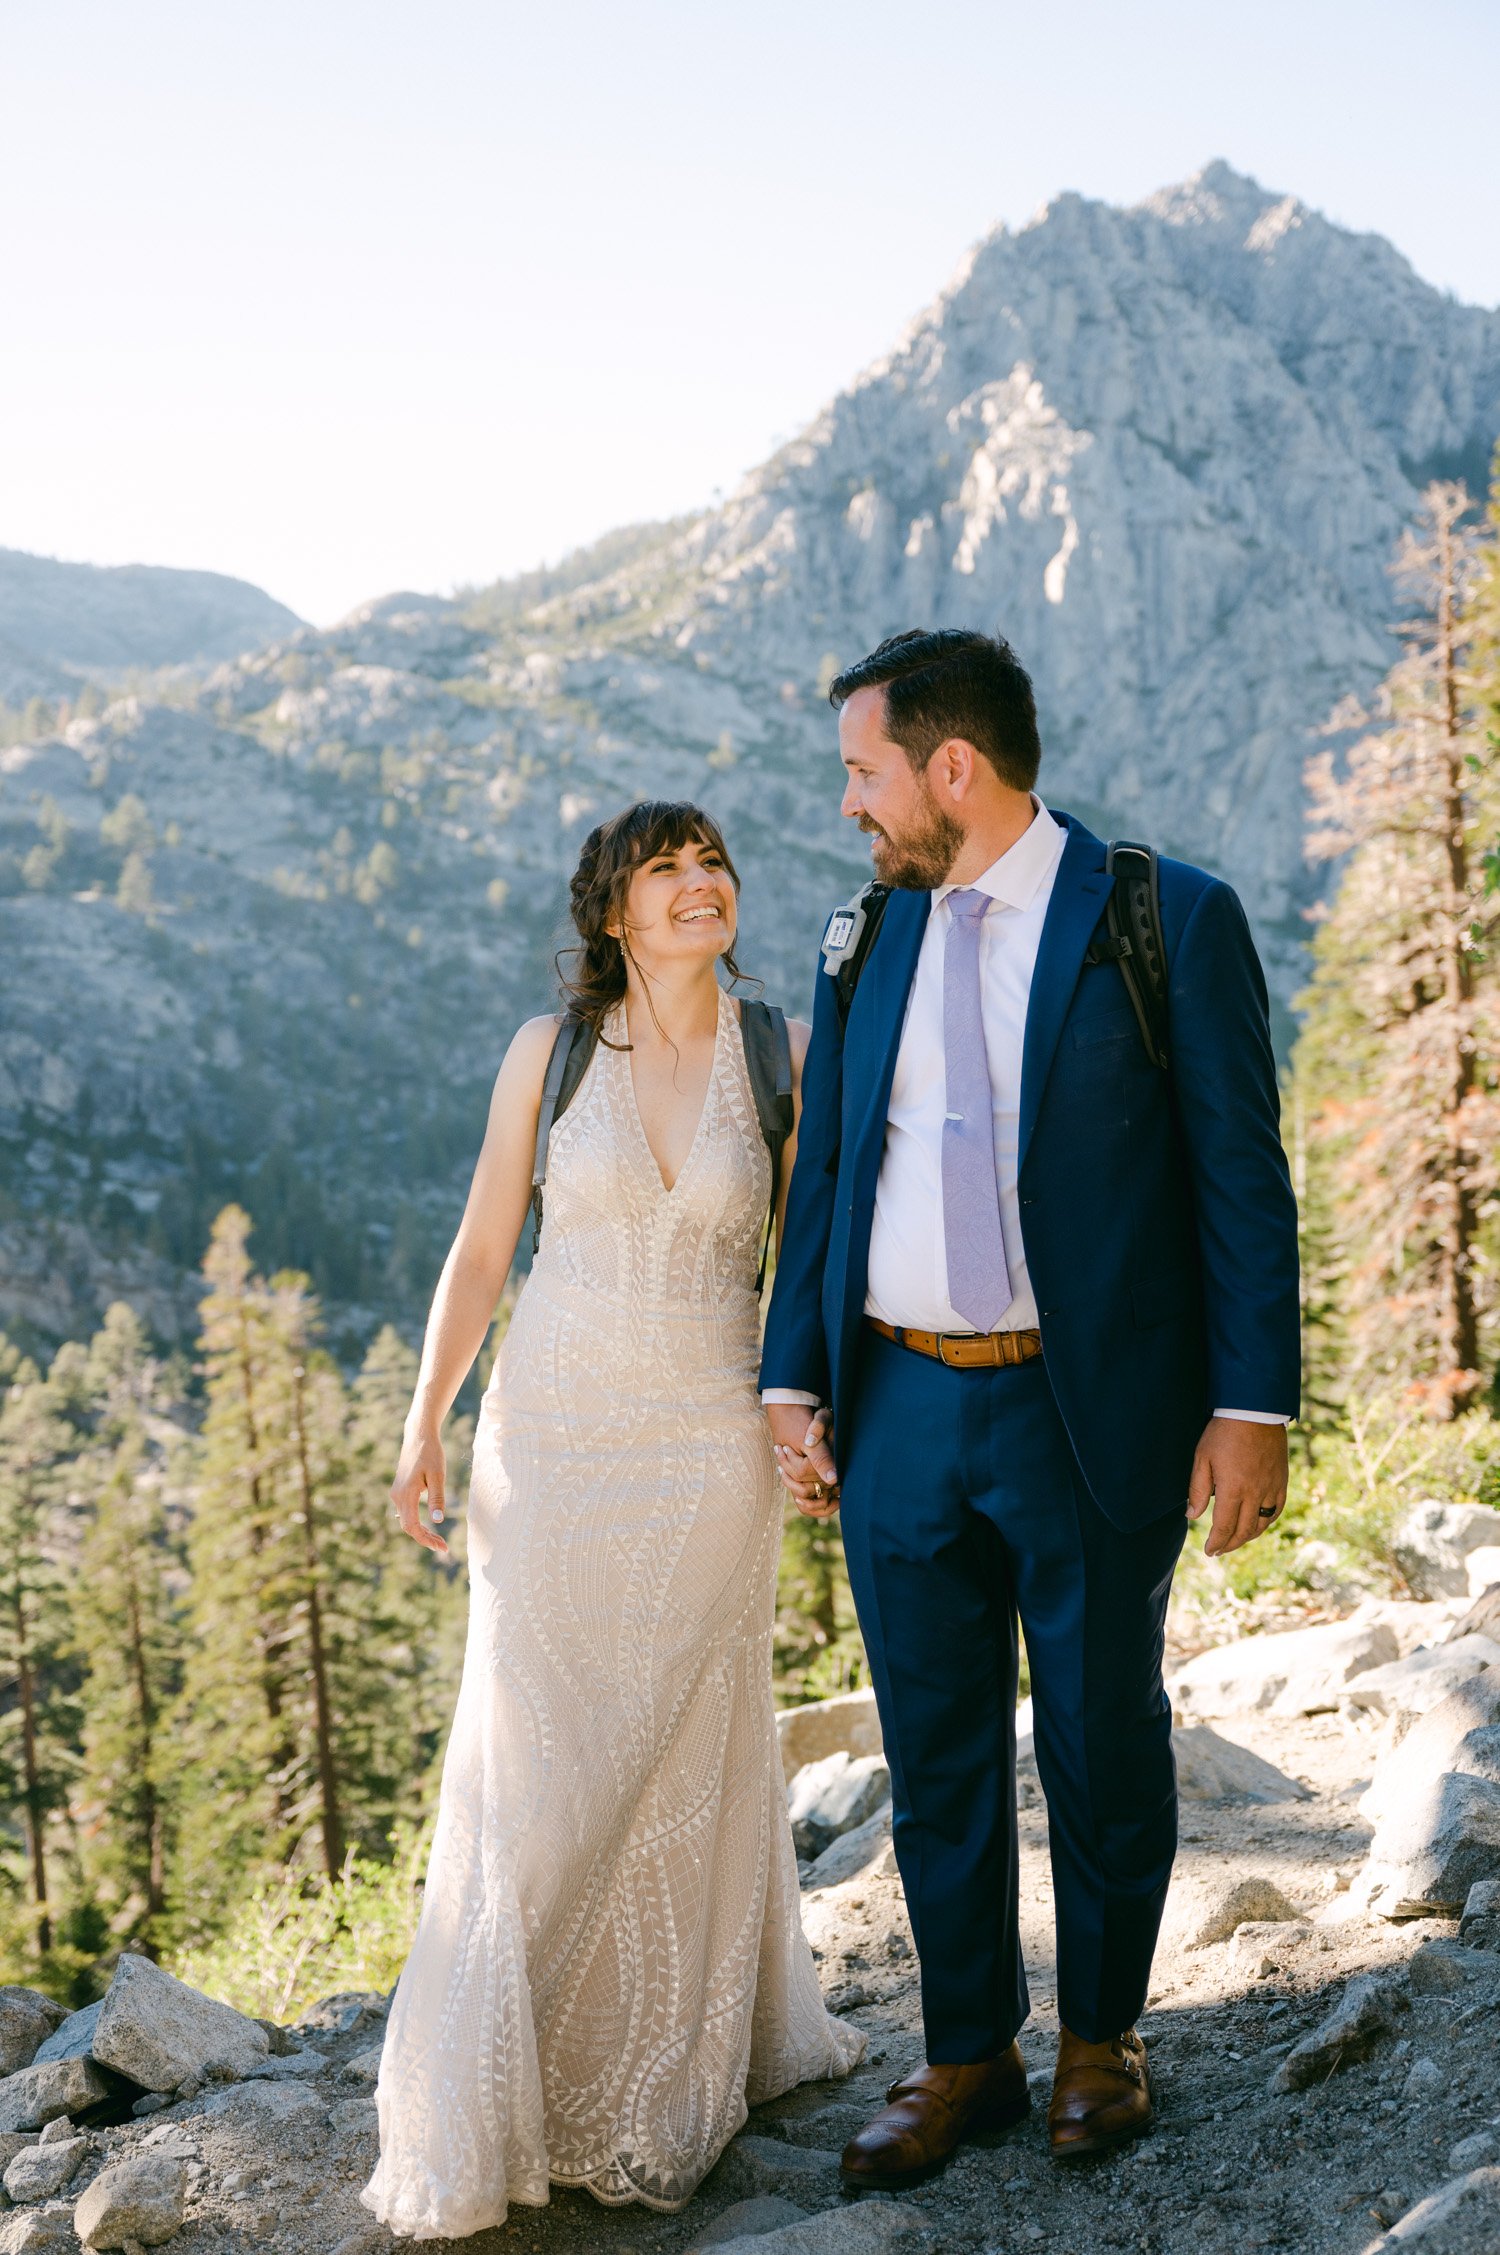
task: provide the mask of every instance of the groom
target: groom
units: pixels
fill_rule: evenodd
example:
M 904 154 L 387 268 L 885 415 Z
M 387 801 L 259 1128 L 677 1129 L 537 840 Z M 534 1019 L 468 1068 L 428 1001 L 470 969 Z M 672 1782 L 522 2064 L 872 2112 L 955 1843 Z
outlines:
M 1028 1658 L 1055 1887 L 1060 2044 L 1048 2123 L 1053 2154 L 1071 2160 L 1124 2141 L 1151 2118 L 1145 2048 L 1132 2026 L 1142 2006 L 1176 1843 L 1175 1774 L 1161 1668 L 1165 1606 L 1186 1524 L 1213 1505 L 1208 1553 L 1221 1556 L 1269 1528 L 1286 1499 L 1286 1425 L 1299 1406 L 1298 1222 L 1282 1148 L 1264 981 L 1242 909 L 1229 887 L 1185 863 L 1160 864 L 1160 899 L 1169 970 L 1169 1068 L 1149 1059 L 1117 961 L 1087 959 L 1111 890 L 1100 839 L 1033 796 L 1040 752 L 1031 682 L 1005 641 L 950 629 L 897 635 L 835 679 L 846 813 L 871 837 L 875 877 L 894 889 L 842 1026 L 832 977 L 819 976 L 796 1161 L 760 1376 L 783 1477 L 809 1516 L 838 1510 L 892 1777 L 895 1848 L 921 1964 L 926 2062 L 892 2086 L 889 2104 L 844 2150 L 846 2186 L 897 2189 L 940 2168 L 967 2132 L 1020 2119 L 1028 2091 L 1016 2035 L 1030 2009 L 1018 1940 L 1014 1722 L 1020 1618 Z

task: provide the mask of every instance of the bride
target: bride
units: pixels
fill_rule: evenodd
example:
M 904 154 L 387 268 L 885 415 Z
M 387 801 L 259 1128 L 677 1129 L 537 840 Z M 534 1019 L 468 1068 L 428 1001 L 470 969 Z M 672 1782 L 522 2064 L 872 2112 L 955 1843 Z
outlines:
M 571 885 L 578 940 L 568 1000 L 599 1037 L 585 1076 L 551 1134 L 540 1244 L 480 1411 L 469 1510 L 470 1626 L 420 1924 L 395 1997 L 378 2084 L 381 2155 L 363 2201 L 398 2236 L 456 2239 L 503 2221 L 509 2203 L 545 2205 L 551 2184 L 586 2187 L 600 2202 L 680 2209 L 755 2104 L 806 2080 L 847 2074 L 864 2038 L 826 2013 L 803 1929 L 772 1709 L 771 1642 L 780 1513 L 771 1451 L 757 1397 L 757 1254 L 773 1187 L 735 1006 L 718 980 L 734 963 L 738 881 L 716 824 L 692 805 L 635 805 L 591 833 Z M 485 1336 L 526 1218 L 543 1084 L 558 1021 L 523 1025 L 499 1071 L 468 1205 L 435 1295 L 393 1495 L 406 1533 L 445 1553 L 443 1420 Z M 794 1151 L 786 1148 L 775 1196 L 783 1202 Z M 793 1026 L 794 1083 L 807 1029 Z

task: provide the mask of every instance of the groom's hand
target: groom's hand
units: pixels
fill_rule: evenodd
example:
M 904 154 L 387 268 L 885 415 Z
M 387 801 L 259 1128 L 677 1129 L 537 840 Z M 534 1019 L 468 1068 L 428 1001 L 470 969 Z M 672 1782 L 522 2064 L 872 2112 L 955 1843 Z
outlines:
M 1199 1520 L 1213 1498 L 1212 1526 L 1204 1544 L 1205 1556 L 1222 1556 L 1248 1543 L 1274 1525 L 1284 1505 L 1288 1486 L 1288 1447 L 1286 1426 L 1215 1417 L 1208 1423 L 1196 1449 L 1190 1481 L 1187 1509 L 1189 1521 Z
M 778 1470 L 801 1515 L 824 1521 L 839 1510 L 838 1473 L 829 1442 L 832 1428 L 831 1412 L 824 1407 L 811 1412 L 802 1404 L 770 1403 L 766 1407 Z

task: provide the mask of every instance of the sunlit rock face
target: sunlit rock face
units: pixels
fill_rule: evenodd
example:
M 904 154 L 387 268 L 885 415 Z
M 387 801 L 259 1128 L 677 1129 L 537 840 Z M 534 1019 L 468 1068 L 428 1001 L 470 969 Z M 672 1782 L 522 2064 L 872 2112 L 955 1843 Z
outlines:
M 1036 677 L 1045 745 L 1043 795 L 1109 834 L 1144 837 L 1228 875 L 1245 896 L 1282 1002 L 1296 989 L 1311 883 L 1302 859 L 1301 767 L 1314 733 L 1341 697 L 1370 689 L 1392 656 L 1390 554 L 1427 478 L 1462 474 L 1479 493 L 1500 421 L 1500 316 L 1443 298 L 1379 238 L 1357 237 L 1218 165 L 1130 211 L 1064 196 L 1023 229 L 990 236 L 896 345 L 718 509 L 682 524 L 624 530 L 561 567 L 454 601 L 396 593 L 323 634 L 310 631 L 136 692 L 51 738 L 0 752 L 0 935 L 9 981 L 0 1041 L 0 1320 L 57 1336 L 123 1289 L 165 1330 L 192 1320 L 187 1274 L 216 1206 L 234 1194 L 256 1214 L 259 1256 L 313 1268 L 350 1342 L 384 1312 L 416 1320 L 460 1206 L 495 1067 L 516 1021 L 548 1004 L 571 864 L 591 822 L 636 795 L 693 796 L 721 815 L 744 880 L 742 958 L 781 1000 L 806 1008 L 823 913 L 867 868 L 862 841 L 843 822 L 827 678 L 886 634 L 915 624 L 973 624 L 1004 631 Z

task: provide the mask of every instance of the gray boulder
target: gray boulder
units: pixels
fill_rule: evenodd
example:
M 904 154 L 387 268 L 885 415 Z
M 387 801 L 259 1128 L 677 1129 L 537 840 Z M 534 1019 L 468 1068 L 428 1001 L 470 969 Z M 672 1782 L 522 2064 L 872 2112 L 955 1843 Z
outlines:
M 1494 2255 L 1500 2244 L 1500 2167 L 1481 2167 L 1454 2181 L 1410 2210 L 1391 2230 L 1368 2244 L 1364 2255 Z
M 100 2103 L 109 2095 L 109 2085 L 90 2060 L 77 2058 L 30 2065 L 0 2082 L 0 2131 L 38 2130 L 61 2115 L 73 2117 Z
M 1283 2090 L 1298 2091 L 1325 2079 L 1338 2068 L 1368 2057 L 1391 2032 L 1398 1999 L 1391 1984 L 1368 1974 L 1350 1981 L 1339 2001 L 1322 2023 L 1295 2045 L 1277 2069 L 1274 2085 Z
M 1250 1875 L 1229 1884 L 1214 1894 L 1187 1948 L 1197 1950 L 1230 1940 L 1243 1924 L 1278 1924 L 1300 1921 L 1301 1914 L 1274 1882 L 1262 1876 Z
M 251 2130 L 259 2135 L 276 2126 L 296 2125 L 310 2128 L 326 2119 L 326 2108 L 315 2093 L 296 2080 L 254 2080 L 216 2091 L 201 2101 L 200 2111 L 233 2127 Z M 349 2102 L 364 2104 L 363 2100 Z
M 86 2007 L 66 2016 L 38 2049 L 35 2060 L 39 2063 L 51 2060 L 90 2056 L 94 2033 L 103 2008 L 101 1999 Z
M 1461 1941 L 1474 1947 L 1490 1949 L 1500 1945 L 1500 1878 L 1477 1881 L 1469 1890 L 1461 1915 L 1459 1932 Z
M 1310 1789 L 1258 1755 L 1201 1724 L 1174 1729 L 1172 1741 L 1180 1798 L 1245 1805 L 1263 1805 L 1310 1799 Z
M 784 2225 L 805 2220 L 805 2212 L 787 2199 L 776 2196 L 762 2196 L 733 2204 L 702 2230 L 683 2255 L 707 2255 L 707 2251 L 771 2232 Z
M 1500 1671 L 1488 1670 L 1466 1681 L 1415 1722 L 1399 1744 L 1379 1758 L 1358 1808 L 1372 1825 L 1399 1811 L 1431 1786 L 1434 1777 L 1455 1769 L 1500 1783 Z
M 842 1749 L 801 1768 L 788 1789 L 787 1800 L 793 1838 L 799 1857 L 816 1860 L 833 1841 L 866 1821 L 891 1796 L 889 1771 L 882 1753 L 856 1757 Z
M 94 2060 L 115 2070 L 147 2090 L 168 2091 L 216 2064 L 241 2074 L 262 2063 L 269 2053 L 268 2037 L 257 2021 L 201 1994 L 146 1958 L 127 1953 L 120 1958 L 92 2035 L 91 2049 Z
M 132 2241 L 144 2246 L 158 2246 L 175 2236 L 183 2224 L 189 2181 L 188 2163 L 171 2153 L 152 2152 L 115 2162 L 104 2169 L 84 2191 L 73 2215 L 77 2235 L 87 2248 L 101 2250 L 121 2249 Z
M 1448 1641 L 1457 1641 L 1461 1637 L 1473 1634 L 1484 1634 L 1500 1642 L 1500 1583 L 1483 1592 L 1467 1610 L 1463 1612 L 1450 1631 Z
M 708 2180 L 715 2194 L 730 2194 L 743 2199 L 778 2194 L 811 2201 L 838 2189 L 838 2153 L 794 2146 L 780 2140 L 746 2132 L 731 2141 Z
M 1459 1504 L 1432 1499 L 1418 1503 L 1397 1528 L 1392 1543 L 1394 1559 L 1417 1598 L 1464 1597 L 1470 1593 L 1466 1562 L 1471 1551 L 1500 1545 L 1500 1512 L 1480 1504 Z
M 1334 1710 L 1343 1686 L 1356 1675 L 1399 1658 L 1398 1639 L 1388 1623 L 1355 1615 L 1346 1620 L 1311 1628 L 1248 1637 L 1201 1653 L 1179 1670 L 1168 1686 L 1175 1712 L 1191 1720 L 1251 1712 L 1293 1715 Z
M 1484 1778 L 1450 1770 L 1440 1774 L 1381 1820 L 1371 1841 L 1367 1863 L 1354 1888 L 1354 1900 L 1387 1918 L 1461 1914 L 1471 1887 L 1480 1880 L 1500 1877 L 1500 1785 Z
M 721 2243 L 724 2255 L 797 2255 L 885 2255 L 886 2250 L 900 2249 L 904 2255 L 918 2255 L 919 2250 L 936 2249 L 940 2243 L 935 2219 L 914 2206 L 896 2201 L 861 2201 L 856 2204 L 813 2215 L 766 2233 Z
M 883 1752 L 883 1744 L 873 1690 L 867 1688 L 780 1711 L 775 1721 L 785 1780 L 790 1785 L 800 1769 L 840 1750 L 858 1758 Z
M 1470 1679 L 1500 1664 L 1500 1644 L 1486 1635 L 1473 1635 L 1414 1651 L 1404 1657 L 1358 1675 L 1343 1687 L 1338 1700 L 1339 1711 L 1347 1717 L 1411 1715 L 1425 1715 Z
M 41 2045 L 66 2016 L 65 2009 L 40 1992 L 25 1987 L 0 1985 L 0 2079 L 32 2064 Z
M 801 1884 L 806 1891 L 843 1883 L 865 1872 L 893 1870 L 891 1806 L 887 1803 L 871 1817 L 835 1840 L 802 1873 Z

